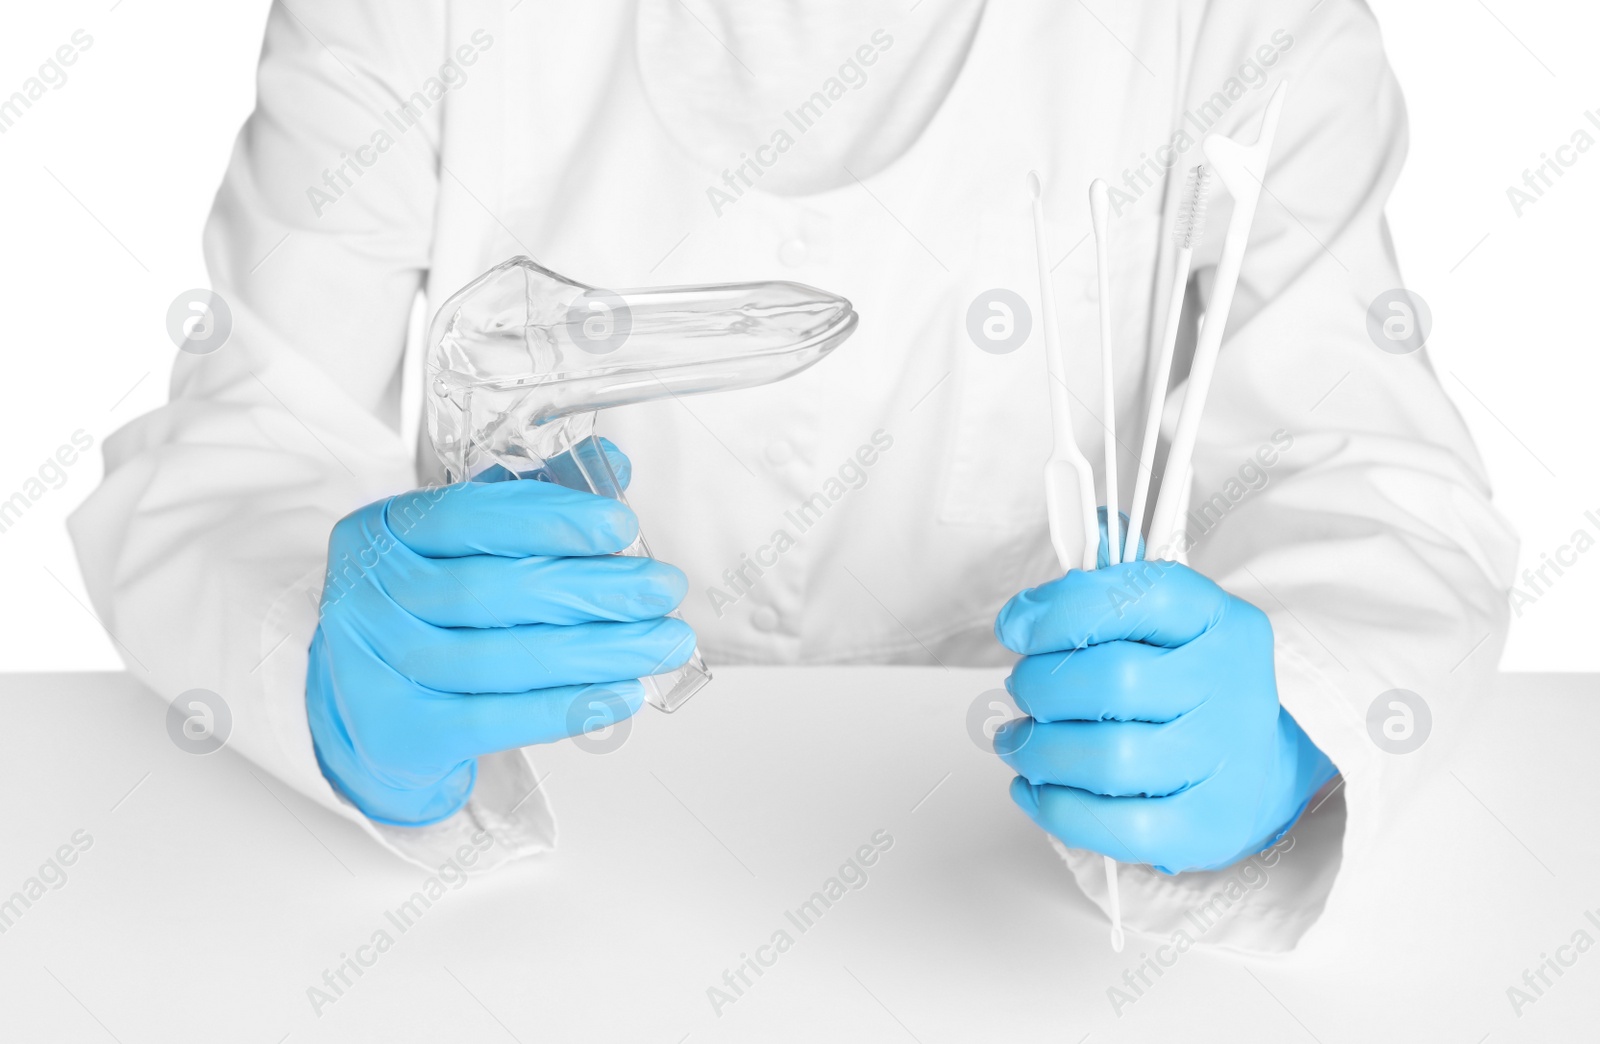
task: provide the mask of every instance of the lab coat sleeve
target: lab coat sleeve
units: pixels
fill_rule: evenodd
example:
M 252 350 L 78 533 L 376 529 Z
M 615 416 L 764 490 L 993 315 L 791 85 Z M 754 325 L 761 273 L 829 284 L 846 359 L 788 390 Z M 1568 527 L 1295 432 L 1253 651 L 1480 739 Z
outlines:
M 315 762 L 304 702 L 307 650 L 316 622 L 329 532 L 335 521 L 357 507 L 417 485 L 414 459 L 397 431 L 401 369 L 410 314 L 429 258 L 437 186 L 439 125 L 448 105 L 447 47 L 456 47 L 442 4 L 386 0 L 342 0 L 271 8 L 259 70 L 257 105 L 238 139 L 203 238 L 212 288 L 230 308 L 232 329 L 224 345 L 207 355 L 179 354 L 167 404 L 105 440 L 105 481 L 69 522 L 91 598 L 131 670 L 166 700 L 197 687 L 220 695 L 232 720 L 226 744 L 294 790 L 363 826 L 406 858 L 435 867 L 480 829 L 490 832 L 494 862 L 547 848 L 554 842 L 553 820 L 526 760 L 517 751 L 482 759 L 475 798 L 459 815 L 432 827 L 414 830 L 372 824 L 330 788 Z
M 1406 143 L 1405 112 L 1370 13 L 1357 0 L 1330 0 L 1292 19 L 1277 8 L 1234 1 L 1206 5 L 1183 110 L 1198 113 L 1278 31 L 1293 39 L 1268 75 L 1291 80 L 1274 154 L 1196 449 L 1185 526 L 1190 564 L 1269 614 L 1275 635 L 1280 700 L 1342 773 L 1278 847 L 1226 870 L 1166 877 L 1146 867 L 1124 867 L 1120 878 L 1125 921 L 1166 940 L 1180 930 L 1196 941 L 1256 952 L 1289 950 L 1316 921 L 1382 884 L 1384 835 L 1425 775 L 1441 771 L 1442 757 L 1485 695 L 1503 645 L 1517 541 L 1493 507 L 1483 466 L 1425 351 L 1399 355 L 1380 348 L 1368 329 L 1368 306 L 1382 293 L 1403 286 L 1381 211 L 1402 167 Z M 1215 129 L 1252 142 L 1272 84 L 1244 91 Z M 1427 706 L 1409 725 L 1420 746 L 1407 754 L 1380 747 L 1385 721 L 1398 737 L 1409 727 L 1392 690 L 1406 690 Z M 1105 906 L 1105 885 L 1099 857 L 1058 846 L 1086 893 Z M 1215 187 L 1201 266 L 1214 265 L 1230 208 L 1224 191 Z M 1178 407 L 1173 396 L 1164 426 L 1170 436 Z

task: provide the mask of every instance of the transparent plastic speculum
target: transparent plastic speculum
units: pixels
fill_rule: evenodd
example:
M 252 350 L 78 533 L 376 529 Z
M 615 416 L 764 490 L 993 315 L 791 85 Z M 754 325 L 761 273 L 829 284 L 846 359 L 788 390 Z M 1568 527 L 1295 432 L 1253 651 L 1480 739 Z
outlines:
M 446 301 L 431 324 L 427 365 L 429 434 L 451 483 L 493 475 L 549 481 L 625 501 L 624 494 L 594 433 L 596 411 L 668 397 L 753 387 L 782 380 L 815 364 L 853 333 L 858 319 L 847 299 L 789 281 L 613 290 L 589 287 L 552 272 L 526 257 L 515 257 L 489 270 Z M 643 679 L 647 701 L 666 712 L 678 708 L 711 677 L 698 651 L 682 668 Z M 643 534 L 622 554 L 649 555 Z

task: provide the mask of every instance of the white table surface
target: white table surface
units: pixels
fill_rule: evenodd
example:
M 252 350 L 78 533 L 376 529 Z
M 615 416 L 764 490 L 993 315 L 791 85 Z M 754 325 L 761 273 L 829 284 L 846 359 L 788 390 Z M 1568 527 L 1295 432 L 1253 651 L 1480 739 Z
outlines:
M 401 933 L 386 919 L 425 875 L 388 855 L 358 829 L 288 791 L 227 750 L 202 758 L 181 751 L 166 735 L 163 704 L 124 675 L 0 676 L 7 726 L 0 733 L 0 902 L 79 829 L 94 840 L 57 887 L 0 935 L 0 1038 L 9 1041 L 513 1041 L 1009 1041 L 1568 1041 L 1600 1038 L 1600 947 L 1586 954 L 1536 1003 L 1515 1016 L 1505 991 L 1600 909 L 1600 840 L 1591 779 L 1600 733 L 1600 682 L 1596 676 L 1510 675 L 1481 726 L 1416 800 L 1394 842 L 1390 887 L 1363 902 L 1360 922 L 1339 925 L 1289 958 L 1256 960 L 1192 949 L 1120 1018 L 1106 996 L 1142 947 L 1110 953 L 1103 917 L 1080 895 L 1043 837 L 1007 799 L 1008 769 L 969 740 L 964 714 L 975 695 L 998 684 L 1001 672 L 906 668 L 720 669 L 716 682 L 671 718 L 646 709 L 622 747 L 602 757 L 559 743 L 540 758 L 563 831 L 557 852 L 465 881 Z M 880 829 L 895 839 L 869 875 L 803 935 L 784 919 Z M 795 942 L 737 1002 L 715 1015 L 706 988 L 782 927 Z M 306 989 L 383 927 L 395 944 L 317 1016 Z

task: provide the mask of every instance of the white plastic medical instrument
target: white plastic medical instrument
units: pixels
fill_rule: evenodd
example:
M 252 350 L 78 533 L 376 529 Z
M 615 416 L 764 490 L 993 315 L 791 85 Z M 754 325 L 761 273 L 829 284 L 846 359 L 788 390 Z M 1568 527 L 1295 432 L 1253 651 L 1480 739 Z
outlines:
M 1173 231 L 1178 248 L 1157 362 L 1150 385 L 1134 493 L 1130 510 L 1127 544 L 1123 556 L 1126 561 L 1137 557 L 1139 535 L 1144 531 L 1143 520 L 1148 501 L 1165 402 L 1195 246 L 1203 234 L 1209 171 L 1203 164 L 1191 169 Z
M 1090 186 L 1090 209 L 1096 252 L 1100 350 L 1102 378 L 1102 422 L 1104 430 L 1105 503 L 1107 507 L 1108 565 L 1119 565 L 1123 559 L 1120 531 L 1118 467 L 1115 416 L 1114 345 L 1111 303 L 1109 249 L 1109 187 L 1103 179 L 1095 179 Z
M 1074 568 L 1093 569 L 1097 560 L 1098 520 L 1093 473 L 1090 463 L 1077 444 L 1073 430 L 1070 397 L 1056 311 L 1042 207 L 1042 182 L 1037 172 L 1029 172 L 1028 186 L 1031 197 L 1041 301 L 1041 324 L 1044 328 L 1053 437 L 1052 452 L 1045 465 L 1044 480 L 1046 501 L 1052 545 L 1062 570 Z
M 1175 556 L 1178 550 L 1173 546 L 1179 533 L 1179 510 L 1184 498 L 1199 426 L 1237 286 L 1253 220 L 1256 213 L 1288 84 L 1282 81 L 1272 94 L 1264 112 L 1255 144 L 1246 146 L 1221 135 L 1210 135 L 1203 141 L 1206 157 L 1232 199 L 1232 214 L 1213 281 L 1212 296 L 1198 337 L 1175 433 L 1168 454 L 1146 544 L 1147 554 Z
M 498 466 L 510 478 L 535 478 L 621 500 L 624 493 L 593 430 L 597 410 L 663 398 L 758 386 L 785 379 L 815 364 L 854 332 L 858 318 L 848 300 L 801 284 L 773 282 L 670 287 L 611 291 L 586 286 L 554 273 L 527 257 L 515 257 L 489 270 L 447 300 L 431 324 L 427 365 L 429 434 L 450 483 L 471 480 Z M 665 712 L 677 709 L 711 677 L 698 652 L 682 668 L 642 679 L 647 701 Z M 642 534 L 623 554 L 650 555 Z
M 1099 525 L 1092 469 L 1072 433 L 1069 393 L 1065 383 L 1066 370 L 1057 317 L 1042 202 L 1042 182 L 1037 172 L 1029 172 L 1028 186 L 1031 197 L 1041 304 L 1041 320 L 1045 334 L 1054 448 L 1045 470 L 1046 504 L 1053 546 L 1061 569 L 1096 569 Z M 1120 953 L 1126 943 L 1121 916 L 1116 862 L 1111 856 L 1105 856 L 1112 949 Z M 1101 264 L 1101 302 L 1103 310 L 1109 297 L 1103 260 Z M 1102 312 L 1103 337 L 1109 328 L 1109 318 Z M 1111 499 L 1107 516 L 1116 517 L 1115 501 Z M 1102 363 L 1110 374 L 1109 358 Z M 1112 470 L 1110 489 L 1116 488 Z

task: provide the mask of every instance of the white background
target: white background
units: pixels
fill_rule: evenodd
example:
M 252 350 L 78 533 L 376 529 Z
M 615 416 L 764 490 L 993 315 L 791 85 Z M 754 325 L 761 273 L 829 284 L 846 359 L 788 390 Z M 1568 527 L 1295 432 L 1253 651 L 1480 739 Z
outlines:
M 98 442 L 116 427 L 162 403 L 174 348 L 165 331 L 166 308 L 179 292 L 206 285 L 198 236 L 239 126 L 253 104 L 253 78 L 267 2 L 200 3 L 195 0 L 62 0 L 10 6 L 0 41 L 0 99 L 9 95 L 80 28 L 94 38 L 61 85 L 36 102 L 0 139 L 0 280 L 7 333 L 0 500 L 12 495 L 80 428 L 97 446 L 0 538 L 0 670 L 104 669 L 119 666 L 111 643 L 92 618 L 62 521 L 100 480 Z M 1432 307 L 1432 361 L 1487 458 L 1498 501 L 1523 538 L 1521 568 L 1537 565 L 1582 527 L 1599 536 L 1600 470 L 1596 465 L 1596 236 L 1600 224 L 1600 147 L 1582 156 L 1541 200 L 1516 215 L 1506 191 L 1582 127 L 1600 138 L 1584 111 L 1600 111 L 1600 69 L 1591 58 L 1600 9 L 1572 0 L 1377 1 L 1375 5 L 1412 116 L 1412 155 L 1389 212 L 1408 285 Z M 1600 670 L 1599 549 L 1584 556 L 1515 621 L 1504 666 L 1522 670 Z

